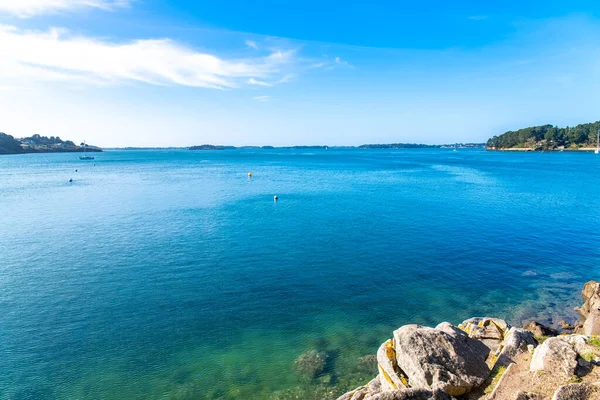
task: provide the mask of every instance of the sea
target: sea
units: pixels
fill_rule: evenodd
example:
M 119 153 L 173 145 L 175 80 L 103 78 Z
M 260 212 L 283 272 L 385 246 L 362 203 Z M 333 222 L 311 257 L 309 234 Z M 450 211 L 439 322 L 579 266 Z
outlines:
M 573 322 L 583 283 L 600 277 L 600 156 L 583 152 L 490 152 L 480 149 L 329 149 L 244 149 L 217 151 L 162 150 L 110 151 L 95 154 L 95 160 L 80 161 L 77 154 L 0 155 L 0 399 L 332 399 L 376 376 L 373 354 L 397 327 L 411 323 L 433 326 L 444 320 L 456 324 L 472 316 L 495 316 L 516 324 L 532 319 L 555 326 L 562 319 Z M 307 374 L 298 358 L 314 351 L 325 356 L 314 374 Z

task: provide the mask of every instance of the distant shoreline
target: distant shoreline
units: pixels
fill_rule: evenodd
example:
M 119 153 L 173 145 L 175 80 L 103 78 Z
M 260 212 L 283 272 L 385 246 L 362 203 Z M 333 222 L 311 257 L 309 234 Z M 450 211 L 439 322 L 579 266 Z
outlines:
M 432 149 L 436 148 L 447 149 L 485 149 L 485 143 L 468 143 L 446 144 L 435 144 L 431 145 L 427 144 L 407 143 L 393 143 L 391 144 L 365 144 L 357 146 L 340 146 L 318 145 L 283 146 L 236 146 L 214 145 L 207 144 L 191 146 L 188 150 L 199 151 L 217 151 L 243 149 L 265 149 L 269 150 L 276 149 L 318 150 L 339 149 Z
M 594 147 L 583 147 L 581 148 L 576 148 L 554 149 L 546 149 L 524 148 L 502 148 L 498 149 L 492 148 L 486 148 L 487 151 L 492 151 L 525 152 L 539 152 L 543 151 L 556 152 L 563 152 L 561 151 L 570 152 L 592 152 L 597 149 Z

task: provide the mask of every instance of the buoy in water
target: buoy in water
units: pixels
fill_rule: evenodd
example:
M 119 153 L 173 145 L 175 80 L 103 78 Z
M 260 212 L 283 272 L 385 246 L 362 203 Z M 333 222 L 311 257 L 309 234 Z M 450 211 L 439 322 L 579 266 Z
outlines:
M 275 202 L 276 201 L 278 200 L 278 196 L 276 194 L 274 197 Z
M 247 174 L 249 178 L 252 177 L 252 173 L 250 172 Z

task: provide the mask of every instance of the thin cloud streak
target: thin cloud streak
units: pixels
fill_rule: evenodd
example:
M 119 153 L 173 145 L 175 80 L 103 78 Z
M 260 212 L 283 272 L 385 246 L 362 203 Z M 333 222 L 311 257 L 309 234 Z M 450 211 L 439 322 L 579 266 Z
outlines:
M 28 18 L 45 14 L 50 14 L 88 8 L 94 8 L 109 11 L 130 6 L 133 0 L 0 0 L 0 14 L 9 14 L 17 16 L 21 18 Z
M 276 51 L 266 56 L 229 60 L 210 54 L 199 52 L 169 39 L 152 39 L 138 40 L 122 43 L 113 43 L 83 36 L 71 36 L 67 30 L 53 29 L 44 32 L 21 30 L 12 26 L 0 25 L 0 82 L 22 79 L 26 81 L 57 81 L 104 85 L 112 85 L 128 82 L 133 82 L 169 86 L 174 85 L 223 89 L 238 88 L 245 84 L 269 86 L 265 79 L 274 80 L 283 79 L 295 65 L 294 51 Z
M 247 83 L 251 85 L 255 85 L 269 87 L 273 86 L 272 84 L 262 81 L 253 78 L 249 78 L 251 79 L 248 79 Z
M 258 44 L 254 41 L 250 40 L 246 40 L 245 42 L 246 46 L 253 49 L 258 50 L 259 48 Z

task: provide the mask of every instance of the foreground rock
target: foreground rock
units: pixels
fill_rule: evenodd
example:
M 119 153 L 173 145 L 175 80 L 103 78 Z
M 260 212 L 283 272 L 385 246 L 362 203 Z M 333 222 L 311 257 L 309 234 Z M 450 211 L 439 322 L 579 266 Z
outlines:
M 470 338 L 467 334 L 448 323 L 443 323 L 434 328 L 424 327 L 416 325 L 407 325 L 394 332 L 397 365 L 406 374 L 410 386 L 417 388 L 428 388 L 441 389 L 453 396 L 461 395 L 482 384 L 489 377 L 490 370 L 486 362 L 490 350 L 481 341 Z
M 530 365 L 530 371 L 534 372 L 539 371 L 544 371 L 552 374 L 558 377 L 568 378 L 574 375 L 578 364 L 577 360 L 578 356 L 572 345 L 562 338 L 556 337 L 547 340 L 540 346 L 536 348 Z
M 552 400 L 596 400 L 600 399 L 600 391 L 598 385 L 594 385 L 586 383 L 580 384 L 571 384 L 560 387 L 552 398 Z

